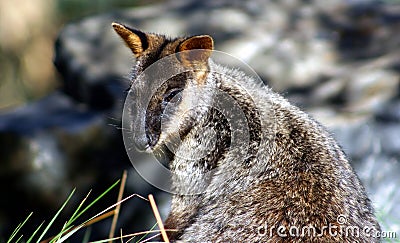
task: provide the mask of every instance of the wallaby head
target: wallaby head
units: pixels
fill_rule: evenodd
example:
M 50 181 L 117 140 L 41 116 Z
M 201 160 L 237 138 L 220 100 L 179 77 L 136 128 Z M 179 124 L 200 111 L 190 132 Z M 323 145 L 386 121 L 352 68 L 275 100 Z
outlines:
M 189 131 L 191 126 L 199 119 L 199 111 L 194 111 L 191 107 L 203 105 L 203 114 L 207 106 L 206 101 L 211 99 L 205 96 L 211 92 L 199 92 L 200 90 L 205 91 L 213 85 L 207 82 L 207 74 L 209 70 L 209 58 L 213 49 L 213 39 L 208 35 L 174 38 L 168 38 L 164 35 L 145 33 L 114 22 L 113 27 L 131 50 L 136 59 L 136 63 L 132 72 L 132 81 L 131 88 L 135 90 L 136 97 L 131 97 L 136 100 L 132 116 L 136 119 L 137 145 L 140 149 L 148 149 L 165 152 L 166 141 L 175 143 Z M 154 66 L 146 75 L 143 71 L 158 62 L 159 66 Z M 146 99 L 145 95 L 151 96 L 150 101 Z M 166 80 L 159 80 L 161 75 Z

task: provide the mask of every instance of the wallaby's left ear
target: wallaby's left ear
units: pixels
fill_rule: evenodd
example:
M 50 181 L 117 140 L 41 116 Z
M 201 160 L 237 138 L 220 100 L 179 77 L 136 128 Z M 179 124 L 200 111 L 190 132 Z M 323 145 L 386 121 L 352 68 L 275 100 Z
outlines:
M 207 35 L 201 35 L 195 36 L 189 38 L 185 40 L 181 43 L 178 48 L 178 52 L 183 52 L 177 54 L 182 63 L 187 64 L 202 64 L 206 63 L 212 52 L 213 48 L 213 40 L 211 36 Z
M 126 44 L 131 50 L 136 57 L 138 57 L 142 55 L 144 51 L 148 48 L 148 36 L 144 33 L 138 30 L 130 28 L 124 25 L 117 23 L 112 23 L 112 26 L 114 29 L 120 36 L 125 42 Z

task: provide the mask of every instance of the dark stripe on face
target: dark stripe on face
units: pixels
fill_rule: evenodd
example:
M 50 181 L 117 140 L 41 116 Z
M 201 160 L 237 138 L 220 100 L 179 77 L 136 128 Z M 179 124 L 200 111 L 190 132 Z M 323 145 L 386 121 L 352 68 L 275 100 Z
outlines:
M 185 86 L 187 78 L 188 73 L 182 73 L 175 76 L 168 80 L 161 86 L 158 89 L 151 99 L 149 106 L 146 111 L 146 128 L 146 135 L 149 141 L 149 146 L 153 147 L 158 143 L 159 137 L 161 133 L 161 126 L 163 121 L 170 122 L 168 117 L 163 117 L 164 112 L 169 103 L 173 101 L 177 103 L 171 104 L 174 107 L 179 107 L 180 101 L 173 98 L 181 92 L 182 92 Z

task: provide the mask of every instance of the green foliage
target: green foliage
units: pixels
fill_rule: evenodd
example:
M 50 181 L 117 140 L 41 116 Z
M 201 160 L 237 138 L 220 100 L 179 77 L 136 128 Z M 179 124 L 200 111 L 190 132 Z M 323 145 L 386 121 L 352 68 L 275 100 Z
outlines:
M 50 241 L 50 243 L 59 242 L 63 242 L 79 230 L 84 227 L 84 224 L 89 221 L 98 216 L 97 215 L 87 220 L 83 223 L 76 226 L 74 225 L 79 217 L 84 213 L 90 208 L 92 207 L 112 189 L 119 184 L 119 180 L 118 180 L 104 192 L 85 207 L 81 209 L 87 199 L 89 194 L 83 199 L 81 203 L 70 218 L 64 225 L 57 235 Z M 68 203 L 72 197 L 76 189 L 74 189 L 54 216 L 43 231 L 40 231 L 43 223 L 39 225 L 37 229 L 32 234 L 26 242 L 32 242 L 36 234 L 40 232 L 40 236 L 34 242 L 39 242 L 45 239 L 46 234 L 62 211 Z M 18 225 L 11 235 L 7 241 L 7 243 L 15 242 L 16 243 L 22 241 L 24 237 L 20 233 L 22 228 L 32 215 L 31 212 L 23 222 Z M 85 236 L 86 239 L 88 236 Z
M 12 241 L 18 233 L 20 230 L 29 219 L 32 215 L 33 213 L 31 212 L 23 222 L 24 223 L 20 223 L 13 232 L 7 242 L 8 243 L 12 242 Z M 20 240 L 22 236 L 20 236 L 20 238 L 15 242 L 18 242 Z
M 140 4 L 140 1 L 136 0 L 88 0 L 84 1 L 78 0 L 57 0 L 56 6 L 59 13 L 61 13 L 64 17 L 64 19 L 71 19 L 75 18 L 108 11 L 113 10 L 136 6 Z

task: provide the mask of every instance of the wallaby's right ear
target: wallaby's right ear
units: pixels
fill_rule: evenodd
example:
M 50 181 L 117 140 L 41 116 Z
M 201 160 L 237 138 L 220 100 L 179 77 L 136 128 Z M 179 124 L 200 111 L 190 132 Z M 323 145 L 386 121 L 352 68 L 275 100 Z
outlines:
M 131 50 L 136 57 L 137 57 L 141 56 L 144 51 L 148 48 L 148 39 L 145 33 L 142 32 L 138 30 L 132 29 L 128 27 L 118 23 L 112 23 L 112 26 L 119 36 L 124 40 L 126 44 Z
M 178 47 L 178 52 L 179 50 L 178 56 L 179 60 L 184 64 L 188 65 L 197 64 L 203 64 L 207 63 L 208 58 L 211 56 L 213 48 L 213 40 L 211 36 L 207 35 L 200 35 L 196 36 L 190 37 L 183 41 Z

